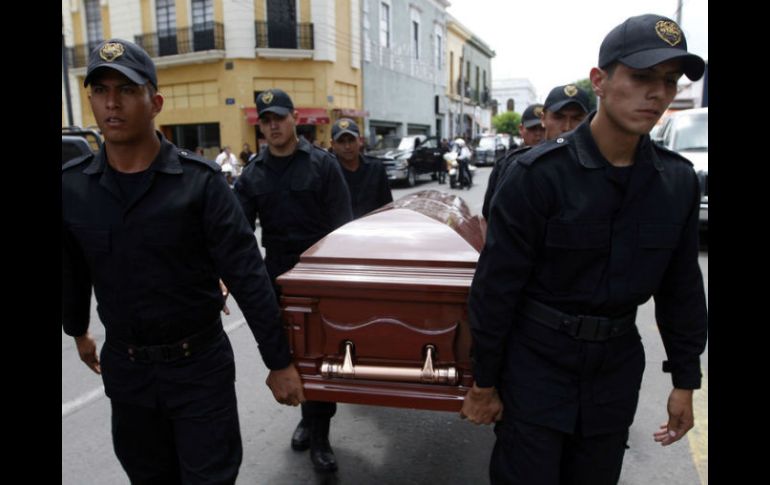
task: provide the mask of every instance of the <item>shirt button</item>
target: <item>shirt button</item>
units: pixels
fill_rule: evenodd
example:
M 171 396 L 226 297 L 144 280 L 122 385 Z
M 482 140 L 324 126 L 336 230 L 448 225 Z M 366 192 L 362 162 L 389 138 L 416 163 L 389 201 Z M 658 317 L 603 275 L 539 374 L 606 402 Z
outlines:
M 184 156 L 186 156 L 189 154 L 185 151 L 180 151 L 179 153 Z
M 560 144 L 564 142 L 564 139 L 560 137 L 561 138 L 559 138 L 555 141 Z

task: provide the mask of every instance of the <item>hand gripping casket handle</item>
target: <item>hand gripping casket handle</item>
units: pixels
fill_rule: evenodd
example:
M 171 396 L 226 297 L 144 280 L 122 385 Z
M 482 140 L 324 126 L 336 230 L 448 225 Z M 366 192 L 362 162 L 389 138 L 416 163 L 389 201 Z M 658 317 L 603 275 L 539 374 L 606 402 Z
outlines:
M 425 360 L 422 368 L 413 367 L 354 365 L 352 355 L 354 346 L 351 341 L 344 342 L 345 350 L 344 358 L 342 364 L 329 360 L 323 360 L 321 367 L 321 374 L 326 378 L 339 377 L 353 379 L 366 379 L 423 383 L 456 385 L 459 380 L 456 368 L 451 366 L 443 367 L 433 367 L 433 360 L 435 347 L 429 344 L 425 346 Z

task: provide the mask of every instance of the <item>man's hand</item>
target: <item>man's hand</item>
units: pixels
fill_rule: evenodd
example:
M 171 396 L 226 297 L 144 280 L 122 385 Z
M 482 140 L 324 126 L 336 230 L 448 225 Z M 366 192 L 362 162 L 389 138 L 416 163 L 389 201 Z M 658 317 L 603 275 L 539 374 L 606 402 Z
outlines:
M 473 386 L 466 394 L 460 413 L 460 417 L 466 419 L 475 424 L 491 424 L 502 419 L 503 409 L 503 405 L 495 387 L 482 388 L 477 387 L 475 382 Z
M 222 294 L 224 302 L 225 302 L 223 306 L 222 312 L 226 315 L 230 315 L 230 312 L 226 302 L 229 295 L 229 290 L 221 279 L 220 278 L 219 283 Z
M 302 384 L 299 374 L 293 364 L 291 364 L 282 370 L 271 370 L 266 380 L 266 385 L 270 388 L 277 402 L 292 406 L 296 406 L 305 401 Z
M 97 374 L 101 374 L 101 372 L 98 354 L 96 350 L 96 343 L 88 331 L 83 335 L 75 338 L 76 346 L 81 360 L 93 371 Z
M 675 388 L 671 392 L 667 405 L 669 417 L 668 422 L 661 425 L 658 432 L 654 433 L 654 440 L 665 446 L 672 444 L 682 438 L 694 425 L 694 417 L 692 397 L 693 395 L 693 390 Z

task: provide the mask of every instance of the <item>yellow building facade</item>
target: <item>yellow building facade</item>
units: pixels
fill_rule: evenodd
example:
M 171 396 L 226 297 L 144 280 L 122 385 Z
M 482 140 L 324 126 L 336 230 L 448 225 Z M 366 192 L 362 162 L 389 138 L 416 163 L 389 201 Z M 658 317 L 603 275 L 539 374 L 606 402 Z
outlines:
M 63 88 L 63 98 L 70 96 L 74 120 L 67 119 L 64 100 L 62 125 L 95 126 L 83 85 L 88 53 L 100 40 L 116 37 L 132 41 L 144 47 L 156 63 L 160 91 L 164 98 L 164 108 L 156 119 L 156 127 L 175 143 L 186 148 L 203 147 L 207 156 L 213 158 L 221 146 L 229 146 L 238 154 L 243 143 L 249 143 L 253 151 L 261 139 L 257 122 L 255 98 L 262 90 L 275 87 L 285 90 L 291 97 L 299 113 L 298 133 L 325 146 L 329 145 L 331 123 L 344 115 L 363 122 L 360 40 L 360 0 L 62 0 L 62 12 L 69 78 L 69 93 Z

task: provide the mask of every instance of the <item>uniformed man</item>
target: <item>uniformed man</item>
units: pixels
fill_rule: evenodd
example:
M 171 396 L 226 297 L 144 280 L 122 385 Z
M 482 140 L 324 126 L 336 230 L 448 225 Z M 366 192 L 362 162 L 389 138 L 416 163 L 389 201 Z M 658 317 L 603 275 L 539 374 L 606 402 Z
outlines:
M 234 483 L 241 463 L 242 451 L 234 383 L 235 371 L 232 349 L 219 316 L 224 300 L 217 280 L 220 276 L 232 290 L 257 341 L 264 362 L 271 370 L 266 381 L 279 403 L 297 405 L 304 400 L 299 374 L 291 363 L 288 342 L 279 319 L 280 312 L 251 229 L 217 165 L 171 144 L 155 129 L 154 120 L 163 107 L 153 60 L 140 47 L 122 39 L 105 40 L 91 53 L 84 83 L 96 121 L 105 139 L 100 152 L 73 160 L 62 167 L 62 322 L 64 333 L 74 336 L 80 358 L 101 377 L 111 403 L 113 443 L 117 457 L 133 483 Z M 100 356 L 88 330 L 92 287 L 107 337 Z
M 534 146 L 543 140 L 545 131 L 541 121 L 543 110 L 543 104 L 536 103 L 529 106 L 524 110 L 519 127 L 519 133 L 522 139 L 522 146 Z
M 649 14 L 629 18 L 606 36 L 600 48 L 598 67 L 590 70 L 591 85 L 601 101 L 600 107 L 573 131 L 524 152 L 506 173 L 491 204 L 486 244 L 480 256 L 469 296 L 469 318 L 473 338 L 474 386 L 466 396 L 461 413 L 474 423 L 488 424 L 502 418 L 495 428 L 497 439 L 490 464 L 490 477 L 493 484 L 615 484 L 619 478 L 629 428 L 635 413 L 646 358 L 635 322 L 637 306 L 654 296 L 657 324 L 668 356 L 662 371 L 672 373 L 673 388 L 668 399 L 668 422 L 652 435 L 663 446 L 679 441 L 693 425 L 692 391 L 701 385 L 700 356 L 706 345 L 707 317 L 703 280 L 698 264 L 699 185 L 690 161 L 651 142 L 648 133 L 673 100 L 682 74 L 695 81 L 704 73 L 704 60 L 688 52 L 685 38 L 678 24 L 665 17 Z
M 545 129 L 542 123 L 543 105 L 536 103 L 529 106 L 524 110 L 519 128 L 519 132 L 522 139 L 522 145 L 509 150 L 496 161 L 489 176 L 485 193 L 482 209 L 482 214 L 486 219 L 489 215 L 489 204 L 496 188 L 501 174 L 505 171 L 516 155 L 526 150 L 526 148 L 536 145 L 542 141 L 545 133 Z
M 332 129 L 331 149 L 339 162 L 349 190 L 351 194 L 353 217 L 358 218 L 393 201 L 386 171 L 382 163 L 375 159 L 361 154 L 361 145 L 360 132 L 358 126 L 352 119 L 342 118 L 335 122 Z
M 257 103 L 260 130 L 266 137 L 268 149 L 260 151 L 244 171 L 233 188 L 253 229 L 258 215 L 262 229 L 262 244 L 266 250 L 265 264 L 276 293 L 280 297 L 280 289 L 275 282 L 276 278 L 296 265 L 300 254 L 336 228 L 352 220 L 351 198 L 339 164 L 329 152 L 314 146 L 296 134 L 297 113 L 289 95 L 281 89 L 270 89 L 258 94 Z M 315 468 L 320 471 L 333 471 L 337 469 L 337 463 L 328 439 L 330 420 L 336 411 L 336 402 L 308 401 L 302 405 L 302 418 L 292 436 L 291 445 L 293 449 L 300 451 L 310 448 L 310 457 Z
M 537 115 L 545 140 L 554 140 L 560 135 L 575 128 L 588 115 L 590 103 L 588 95 L 585 91 L 573 83 L 561 86 L 556 86 L 549 93 L 543 106 L 539 109 L 536 104 L 530 116 Z M 506 157 L 496 163 L 489 177 L 481 214 L 488 220 L 491 199 L 495 192 L 498 182 L 513 161 L 538 143 L 530 144 L 526 144 L 508 153 Z M 534 123 L 527 115 L 526 109 L 522 119 L 522 126 L 526 118 L 530 124 Z M 538 142 L 542 141 L 542 136 Z

